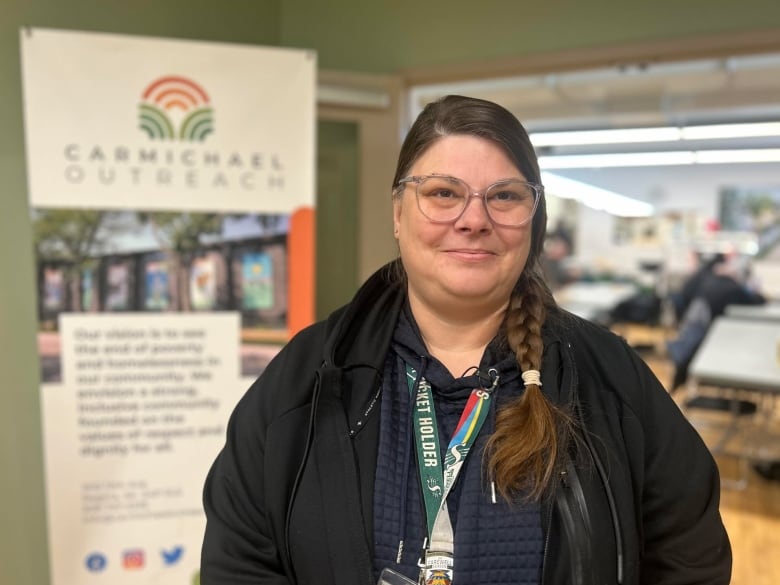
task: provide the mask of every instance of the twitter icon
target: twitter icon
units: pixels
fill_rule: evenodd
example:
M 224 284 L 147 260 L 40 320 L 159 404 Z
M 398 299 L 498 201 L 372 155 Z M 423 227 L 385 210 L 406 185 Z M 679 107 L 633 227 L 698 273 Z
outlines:
M 161 554 L 163 561 L 165 565 L 173 565 L 177 563 L 182 557 L 185 549 L 181 546 L 176 546 L 170 549 L 162 549 Z

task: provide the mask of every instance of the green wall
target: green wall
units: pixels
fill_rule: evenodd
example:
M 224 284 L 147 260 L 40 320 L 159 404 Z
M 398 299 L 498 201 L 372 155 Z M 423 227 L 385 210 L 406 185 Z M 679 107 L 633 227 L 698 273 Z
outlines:
M 358 263 L 357 236 L 359 160 L 359 132 L 357 123 L 330 121 L 320 121 L 318 125 L 317 164 L 317 222 L 316 246 L 317 264 L 316 281 L 317 285 L 316 314 L 318 319 L 326 318 L 331 312 L 348 301 L 353 295 L 358 284 Z
M 379 73 L 392 73 L 403 69 L 519 55 L 639 42 L 658 41 L 780 27 L 780 3 L 776 0 L 656 0 L 652 2 L 637 0 L 481 0 L 410 0 L 376 1 L 334 0 L 319 2 L 309 0 L 285 0 L 282 4 L 281 36 L 284 44 L 317 47 L 320 67 Z

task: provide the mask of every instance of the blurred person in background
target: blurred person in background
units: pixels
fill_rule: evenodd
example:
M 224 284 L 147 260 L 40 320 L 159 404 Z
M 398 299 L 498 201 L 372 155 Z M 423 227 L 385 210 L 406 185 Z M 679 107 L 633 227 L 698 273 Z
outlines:
M 716 254 L 702 265 L 687 282 L 683 290 L 687 298 L 676 337 L 666 343 L 667 354 L 674 364 L 675 370 L 669 391 L 674 391 L 687 381 L 689 367 L 698 349 L 701 345 L 713 321 L 724 313 L 729 305 L 753 305 L 764 304 L 766 300 L 750 277 L 751 271 L 749 258 L 734 251 Z
M 568 263 L 571 258 L 573 250 L 573 239 L 569 231 L 560 221 L 555 229 L 547 233 L 544 243 L 543 251 L 540 260 L 544 278 L 550 289 L 555 291 L 568 284 L 577 280 L 580 276 L 580 271 Z
M 757 283 L 751 279 L 751 271 L 750 259 L 746 256 L 734 253 L 724 256 L 722 262 L 716 262 L 708 273 L 703 276 L 693 298 L 702 298 L 708 303 L 712 319 L 724 314 L 726 307 L 730 305 L 758 305 L 766 303 L 766 299 L 759 289 Z
M 247 392 L 231 415 L 225 444 L 205 480 L 204 503 L 207 519 L 201 562 L 203 585 L 372 585 L 376 582 L 437 585 L 728 584 L 731 570 L 731 549 L 719 512 L 720 481 L 717 468 L 706 446 L 644 362 L 617 335 L 559 309 L 541 275 L 540 258 L 545 238 L 546 206 L 537 159 L 525 129 L 509 111 L 492 102 L 450 95 L 425 107 L 404 140 L 392 186 L 394 232 L 400 257 L 370 277 L 348 305 L 294 337 Z
M 706 256 L 694 255 L 697 261 L 697 266 L 684 282 L 679 291 L 675 291 L 670 295 L 670 299 L 674 308 L 676 322 L 680 323 L 691 302 L 696 295 L 703 280 L 712 273 L 713 268 L 718 264 L 724 262 L 726 257 L 723 253 L 719 252 Z

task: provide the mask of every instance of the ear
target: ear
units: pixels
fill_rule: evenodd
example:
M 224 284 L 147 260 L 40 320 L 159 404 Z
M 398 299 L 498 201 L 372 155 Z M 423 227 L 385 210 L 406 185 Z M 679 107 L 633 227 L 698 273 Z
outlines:
M 403 197 L 394 197 L 393 202 L 393 229 L 394 237 L 398 239 L 400 231 L 400 220 L 402 209 L 402 205 Z

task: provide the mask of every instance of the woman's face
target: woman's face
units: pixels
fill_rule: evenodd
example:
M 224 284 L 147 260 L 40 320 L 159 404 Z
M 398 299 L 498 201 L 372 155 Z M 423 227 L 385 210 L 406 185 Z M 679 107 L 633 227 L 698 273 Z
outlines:
M 394 202 L 394 231 L 408 278 L 410 297 L 431 307 L 442 309 L 464 307 L 465 300 L 475 307 L 483 307 L 487 310 L 497 310 L 506 304 L 527 260 L 531 244 L 532 222 L 519 227 L 496 226 L 488 216 L 482 199 L 471 197 L 462 215 L 452 223 L 432 223 L 418 209 L 414 183 L 408 183 Z M 450 135 L 435 141 L 414 163 L 408 174 L 413 176 L 436 174 L 459 178 L 480 193 L 497 181 L 511 179 L 527 180 L 499 146 L 488 140 L 469 135 Z

